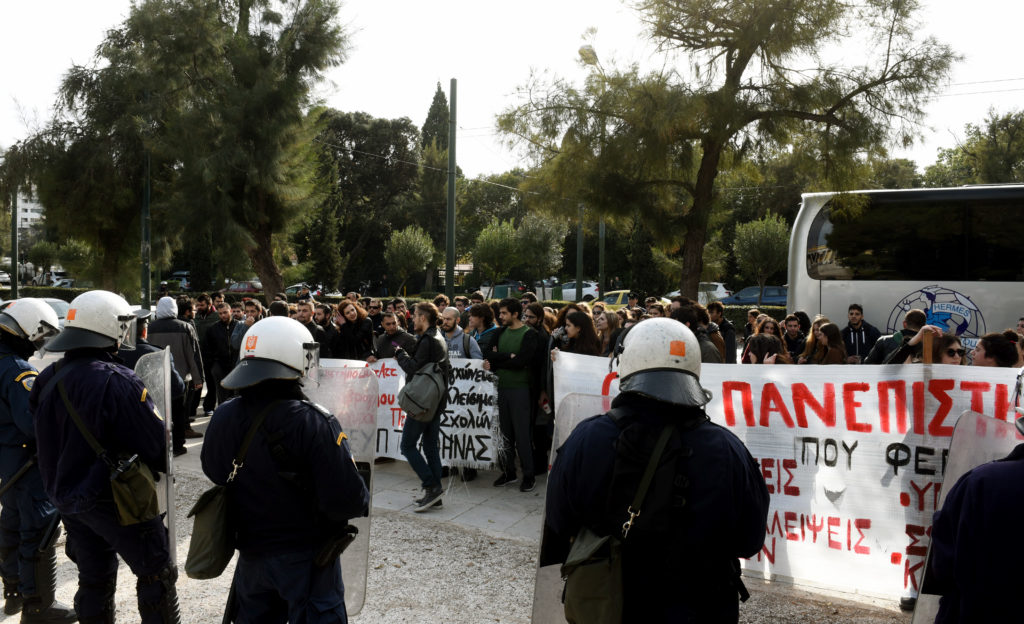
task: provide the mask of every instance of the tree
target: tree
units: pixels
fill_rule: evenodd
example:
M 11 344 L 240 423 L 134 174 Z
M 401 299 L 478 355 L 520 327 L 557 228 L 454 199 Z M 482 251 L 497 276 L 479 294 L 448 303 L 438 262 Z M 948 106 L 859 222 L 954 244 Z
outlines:
M 411 275 L 425 269 L 433 255 L 433 248 L 429 237 L 421 227 L 413 225 L 393 234 L 384 249 L 384 259 L 391 272 L 402 281 L 398 289 L 399 293 Z
M 403 215 L 414 194 L 419 173 L 416 164 L 419 159 L 419 131 L 409 118 L 389 119 L 377 118 L 365 113 L 347 113 L 325 108 L 311 114 L 318 130 L 314 144 L 316 171 L 315 212 L 321 213 L 317 221 L 309 220 L 297 231 L 295 243 L 300 260 L 315 260 L 329 242 L 327 232 L 312 230 L 335 224 L 334 237 L 339 258 L 335 285 L 340 281 L 350 283 L 379 276 L 379 259 L 371 250 L 382 248 L 393 230 L 414 223 Z
M 561 265 L 562 248 L 566 232 L 566 225 L 554 219 L 534 213 L 526 216 L 516 230 L 516 242 L 520 252 L 517 256 L 519 273 L 529 284 L 556 271 Z
M 806 138 L 797 145 L 821 166 L 824 176 L 835 188 L 846 189 L 864 150 L 878 150 L 888 140 L 906 144 L 914 137 L 924 103 L 947 78 L 956 54 L 932 38 L 916 40 L 916 0 L 878 0 L 857 5 L 838 0 L 641 0 L 638 6 L 653 41 L 667 55 L 662 69 L 644 75 L 636 66 L 623 70 L 605 69 L 591 48 L 581 49 L 581 58 L 591 69 L 582 87 L 535 79 L 523 89 L 525 102 L 500 114 L 497 125 L 516 144 L 526 146 L 539 165 L 526 187 L 546 196 L 552 207 L 570 212 L 577 201 L 608 215 L 638 212 L 661 242 L 682 239 L 681 291 L 696 298 L 711 213 L 719 192 L 718 175 L 756 151 L 794 145 L 794 137 Z M 831 64 L 823 60 L 833 44 L 861 45 L 870 58 L 862 65 Z M 678 66 L 691 68 L 689 75 L 673 69 Z M 671 54 L 685 57 L 678 64 Z
M 967 124 L 965 128 L 965 138 L 958 147 L 939 150 L 939 159 L 935 164 L 926 168 L 925 178 L 929 186 L 957 186 L 965 184 L 986 184 L 1019 182 L 1024 181 L 1024 111 L 1013 112 L 1001 116 L 990 110 L 983 125 Z
M 484 277 L 490 279 L 493 288 L 499 279 L 513 267 L 519 256 L 519 244 L 513 222 L 508 220 L 493 223 L 485 227 L 478 236 L 473 253 L 474 266 L 479 269 Z
M 423 149 L 432 144 L 436 145 L 437 149 L 447 154 L 449 139 L 450 110 L 446 96 L 438 82 L 427 116 L 422 128 L 422 145 Z
M 202 226 L 215 224 L 218 241 L 239 241 L 267 292 L 279 292 L 283 287 L 280 270 L 274 255 L 276 236 L 286 233 L 295 218 L 312 203 L 314 164 L 309 147 L 314 129 L 303 123 L 303 111 L 311 102 L 312 91 L 326 69 L 342 62 L 346 37 L 336 19 L 338 10 L 335 0 L 239 0 L 233 3 L 216 0 L 150 0 L 134 6 L 123 33 L 127 40 L 140 42 L 149 74 L 158 79 L 161 92 L 182 102 L 166 111 L 159 148 L 173 157 L 179 177 L 171 203 Z
M 779 215 L 767 215 L 762 219 L 738 225 L 735 230 L 734 253 L 741 274 L 755 280 L 759 285 L 758 305 L 760 305 L 766 281 L 773 274 L 785 269 L 787 265 L 789 242 L 789 225 Z

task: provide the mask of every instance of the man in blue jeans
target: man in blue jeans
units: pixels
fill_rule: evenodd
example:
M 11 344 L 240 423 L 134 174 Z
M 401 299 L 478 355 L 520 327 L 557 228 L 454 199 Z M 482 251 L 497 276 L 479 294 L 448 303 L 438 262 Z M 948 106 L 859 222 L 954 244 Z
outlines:
M 426 495 L 415 501 L 417 505 L 415 511 L 420 512 L 442 505 L 441 466 L 439 446 L 440 416 L 447 406 L 447 396 L 443 395 L 433 417 L 428 423 L 406 417 L 400 444 L 401 452 L 421 480 Z M 450 371 L 446 341 L 437 326 L 439 316 L 438 309 L 430 302 L 421 302 L 414 307 L 413 328 L 418 337 L 411 355 L 401 347 L 396 350 L 395 357 L 408 378 L 429 362 L 439 362 L 446 371 Z M 423 455 L 417 448 L 417 444 L 422 440 Z

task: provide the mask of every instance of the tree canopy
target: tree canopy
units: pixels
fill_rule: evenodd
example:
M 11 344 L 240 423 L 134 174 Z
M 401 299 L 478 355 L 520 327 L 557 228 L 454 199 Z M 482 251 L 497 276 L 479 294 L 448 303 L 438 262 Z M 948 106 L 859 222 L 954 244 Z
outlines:
M 543 195 L 553 208 L 570 212 L 579 201 L 603 214 L 622 215 L 637 211 L 664 245 L 682 240 L 681 292 L 695 298 L 702 269 L 710 216 L 719 192 L 717 176 L 759 150 L 799 143 L 819 165 L 834 188 L 844 188 L 863 151 L 879 149 L 890 141 L 906 144 L 914 138 L 924 103 L 947 77 L 956 55 L 944 43 L 916 36 L 919 3 L 913 0 L 880 0 L 855 5 L 839 0 L 643 0 L 637 5 L 652 40 L 665 55 L 664 68 L 645 73 L 636 66 L 606 70 L 591 47 L 581 48 L 581 59 L 591 70 L 582 86 L 534 78 L 523 90 L 524 101 L 499 115 L 498 126 L 513 144 L 525 147 L 537 162 L 537 172 L 524 186 Z M 833 62 L 832 57 L 850 60 L 835 50 L 840 44 L 862 46 L 865 63 Z

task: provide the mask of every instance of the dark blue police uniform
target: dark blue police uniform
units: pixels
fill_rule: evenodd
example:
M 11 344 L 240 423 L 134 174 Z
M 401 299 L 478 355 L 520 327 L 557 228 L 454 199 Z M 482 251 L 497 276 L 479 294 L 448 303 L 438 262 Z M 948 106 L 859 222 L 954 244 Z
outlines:
M 659 482 L 661 472 L 655 478 L 645 500 L 645 506 L 667 488 L 675 506 L 671 521 L 649 531 L 633 529 L 623 546 L 624 611 L 631 621 L 669 623 L 738 621 L 738 558 L 752 556 L 760 550 L 765 538 L 769 496 L 758 466 L 740 440 L 730 431 L 706 421 L 691 430 L 677 430 L 663 454 L 662 461 L 676 461 L 673 483 Z M 544 565 L 564 561 L 571 540 L 584 525 L 603 535 L 615 532 L 621 537 L 622 516 L 635 494 L 635 486 L 623 493 L 626 502 L 609 506 L 617 443 L 622 429 L 607 413 L 582 421 L 558 450 L 548 481 L 545 522 L 545 541 L 554 540 L 556 559 L 540 562 Z M 625 411 L 625 421 L 660 431 L 665 424 L 703 417 L 703 409 L 677 406 L 626 392 L 615 398 L 612 405 Z M 640 514 L 638 522 L 650 518 Z
M 120 526 L 111 492 L 109 469 L 95 453 L 71 419 L 56 388 L 40 397 L 55 373 L 55 366 L 76 366 L 62 378 L 69 399 L 93 436 L 112 455 L 135 454 L 156 473 L 166 471 L 165 425 L 157 414 L 141 380 L 129 369 L 117 362 L 111 353 L 98 349 L 69 350 L 63 360 L 40 373 L 30 399 L 35 418 L 39 465 L 46 491 L 63 517 L 68 534 L 66 552 L 79 568 L 79 587 L 74 603 L 81 622 L 105 622 L 112 617 L 119 554 L 138 578 L 137 593 L 143 624 L 163 622 L 159 609 L 173 592 L 177 572 L 170 564 L 167 533 L 160 516 L 134 525 Z
M 322 568 L 313 563 L 314 554 L 352 518 L 368 515 L 369 495 L 356 467 L 340 425 L 334 417 L 302 399 L 298 382 L 267 381 L 241 390 L 242 395 L 220 405 L 209 423 L 201 455 L 203 470 L 214 483 L 226 485 L 235 455 L 258 414 L 276 399 L 285 399 L 271 408 L 249 448 L 243 465 L 228 488 L 230 512 L 237 521 L 239 559 L 233 580 L 235 595 L 233 621 L 241 624 L 299 622 L 310 624 L 347 622 L 339 559 Z
M 0 572 L 6 585 L 20 585 L 21 595 L 33 595 L 37 593 L 34 567 L 39 556 L 37 552 L 45 530 L 57 512 L 47 498 L 38 467 L 33 467 L 18 480 L 0 499 Z M 35 432 L 29 406 L 29 398 L 37 373 L 35 369 L 6 345 L 0 343 L 0 478 L 4 484 L 36 454 Z
M 1006 458 L 980 466 L 964 474 L 950 490 L 941 509 L 935 512 L 931 536 L 930 573 L 931 591 L 942 595 L 939 612 L 935 620 L 937 624 L 957 622 L 1012 622 L 1021 620 L 1019 569 L 1024 557 L 1024 543 L 1019 538 L 1015 527 L 1018 520 L 1024 517 L 1024 444 L 1017 446 Z

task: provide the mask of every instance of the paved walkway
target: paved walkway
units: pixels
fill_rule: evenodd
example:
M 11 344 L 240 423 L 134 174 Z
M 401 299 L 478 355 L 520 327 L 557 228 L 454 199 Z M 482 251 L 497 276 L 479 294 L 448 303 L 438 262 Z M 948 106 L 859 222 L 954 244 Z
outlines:
M 419 479 L 405 461 L 398 460 L 374 465 L 373 488 L 373 509 L 391 510 L 406 514 L 478 529 L 499 537 L 507 537 L 520 540 L 531 540 L 539 545 L 546 484 L 546 476 L 537 477 L 537 486 L 531 493 L 519 492 L 518 483 L 496 489 L 492 484 L 499 475 L 498 471 L 479 471 L 476 479 L 467 483 L 456 477 L 446 478 L 444 484 L 446 491 L 441 508 L 422 513 L 414 513 L 413 500 L 422 495 Z M 200 453 L 203 439 L 186 440 L 187 453 L 175 459 L 177 470 L 202 475 Z M 196 431 L 204 432 L 209 418 L 198 418 L 192 425 Z

